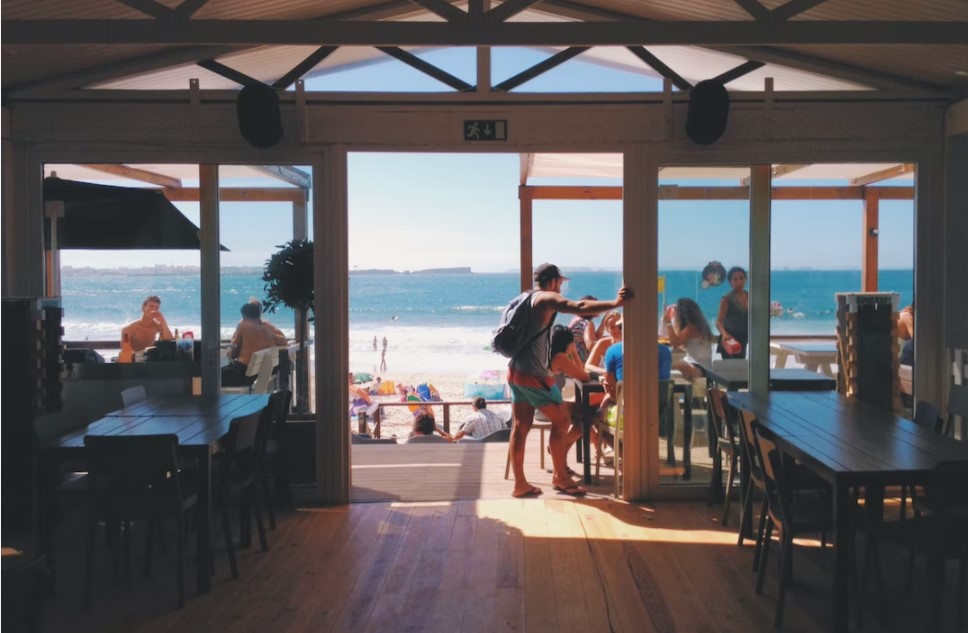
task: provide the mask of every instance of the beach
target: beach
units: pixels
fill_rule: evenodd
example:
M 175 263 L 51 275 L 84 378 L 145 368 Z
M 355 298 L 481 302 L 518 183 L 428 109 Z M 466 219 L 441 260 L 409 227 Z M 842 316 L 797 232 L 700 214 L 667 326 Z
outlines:
M 387 372 L 379 375 L 383 382 L 393 381 L 394 385 L 416 386 L 423 383 L 433 386 L 439 392 L 442 401 L 448 402 L 459 401 L 469 401 L 474 398 L 464 396 L 464 384 L 466 375 L 435 372 L 411 373 L 405 372 Z M 414 417 L 408 407 L 402 406 L 382 407 L 381 416 L 381 436 L 385 438 L 396 437 L 401 440 L 409 437 Z M 461 423 L 473 413 L 471 406 L 450 406 L 450 427 L 452 433 L 456 433 Z M 393 395 L 372 395 L 373 401 L 377 403 L 400 402 L 402 397 L 397 392 Z M 504 416 L 510 416 L 510 404 L 498 404 L 487 407 Z M 434 411 L 438 424 L 442 424 L 442 406 L 435 406 Z M 350 421 L 352 431 L 357 432 L 357 421 L 354 416 Z M 359 384 L 363 387 L 373 385 L 373 381 Z M 370 424 L 370 431 L 374 430 Z

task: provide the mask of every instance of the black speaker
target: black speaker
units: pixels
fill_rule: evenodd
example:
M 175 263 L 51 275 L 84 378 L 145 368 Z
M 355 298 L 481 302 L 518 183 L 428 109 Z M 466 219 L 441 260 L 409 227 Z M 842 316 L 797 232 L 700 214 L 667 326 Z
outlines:
M 240 132 L 247 142 L 254 147 L 262 149 L 269 148 L 277 144 L 281 140 L 283 133 L 278 95 L 275 90 L 261 83 L 248 85 L 242 88 L 237 98 L 237 114 Z
M 723 84 L 712 80 L 704 80 L 695 85 L 690 92 L 690 96 L 687 114 L 686 133 L 689 139 L 698 144 L 707 145 L 715 142 L 721 137 L 726 128 L 730 104 L 728 93 Z

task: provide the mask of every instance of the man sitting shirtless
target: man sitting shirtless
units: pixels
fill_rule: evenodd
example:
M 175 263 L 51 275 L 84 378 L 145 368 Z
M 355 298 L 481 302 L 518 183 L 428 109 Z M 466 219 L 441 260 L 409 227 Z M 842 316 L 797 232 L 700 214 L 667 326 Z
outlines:
M 129 324 L 122 329 L 122 347 L 125 339 L 132 352 L 139 352 L 153 345 L 156 340 L 170 340 L 174 337 L 160 309 L 161 300 L 157 295 L 147 296 L 142 305 L 142 315 L 140 319 Z

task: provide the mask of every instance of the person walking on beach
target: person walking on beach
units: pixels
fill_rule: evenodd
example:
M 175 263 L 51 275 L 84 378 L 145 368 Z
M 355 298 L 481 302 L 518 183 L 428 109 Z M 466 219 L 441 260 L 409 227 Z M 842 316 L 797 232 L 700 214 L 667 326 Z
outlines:
M 377 351 L 378 347 L 378 340 L 376 335 L 374 335 L 373 342 L 373 351 Z
M 386 372 L 387 370 L 386 357 L 386 353 L 387 349 L 384 345 L 381 355 L 380 367 L 379 372 Z M 383 341 L 386 341 L 385 337 Z
M 172 340 L 174 336 L 170 329 L 164 316 L 160 310 L 161 298 L 155 295 L 146 297 L 142 305 L 142 314 L 141 318 L 122 328 L 122 348 L 126 343 L 131 352 L 139 352 L 150 346 L 154 345 L 155 339 L 166 340 Z
M 573 496 L 584 495 L 587 491 L 567 473 L 566 457 L 567 436 L 571 422 L 569 413 L 562 400 L 561 391 L 554 382 L 550 372 L 551 350 L 551 326 L 558 312 L 570 314 L 596 314 L 619 307 L 633 296 L 632 290 L 623 286 L 613 301 L 571 301 L 560 294 L 562 284 L 567 280 L 556 265 L 545 263 L 535 269 L 534 278 L 537 291 L 530 296 L 531 310 L 523 338 L 530 341 L 523 351 L 510 360 L 508 379 L 511 395 L 514 424 L 510 442 L 511 457 L 515 483 L 512 495 L 517 498 L 541 494 L 542 490 L 527 481 L 524 471 L 525 443 L 534 419 L 535 409 L 540 410 L 552 423 L 549 444 L 553 466 L 552 486 L 558 491 Z

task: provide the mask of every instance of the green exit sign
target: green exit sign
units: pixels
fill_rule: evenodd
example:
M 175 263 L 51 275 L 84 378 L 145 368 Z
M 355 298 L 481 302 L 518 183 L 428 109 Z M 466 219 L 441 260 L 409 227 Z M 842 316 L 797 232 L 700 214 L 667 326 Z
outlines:
M 464 141 L 503 141 L 507 140 L 507 120 L 464 120 Z

